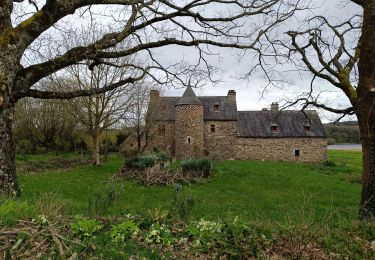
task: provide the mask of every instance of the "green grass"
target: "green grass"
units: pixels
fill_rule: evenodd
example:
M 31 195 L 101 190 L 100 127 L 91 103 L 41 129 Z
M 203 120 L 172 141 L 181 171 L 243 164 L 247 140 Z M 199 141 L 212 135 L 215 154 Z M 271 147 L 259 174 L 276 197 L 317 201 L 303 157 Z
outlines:
M 359 183 L 351 181 L 351 177 L 359 178 L 361 167 L 361 154 L 357 152 L 329 151 L 329 160 L 334 162 L 334 166 L 328 166 L 274 162 L 242 161 L 229 161 L 215 162 L 213 176 L 210 182 L 203 184 L 194 184 L 190 186 L 184 186 L 184 193 L 191 195 L 196 200 L 196 206 L 192 213 L 194 218 L 220 219 L 227 220 L 239 216 L 243 221 L 266 220 L 284 222 L 287 210 L 291 210 L 299 206 L 308 200 L 307 207 L 314 211 L 315 219 L 319 221 L 333 210 L 339 210 L 335 220 L 342 221 L 350 221 L 356 218 L 357 210 L 359 204 L 360 188 Z M 20 174 L 19 178 L 22 189 L 22 199 L 32 202 L 38 199 L 42 193 L 51 192 L 56 192 L 69 202 L 72 208 L 73 214 L 87 214 L 89 197 L 105 189 L 107 179 L 117 172 L 124 161 L 119 156 L 112 156 L 100 168 L 88 165 L 65 171 L 49 171 L 34 175 Z M 169 208 L 174 188 L 158 186 L 144 187 L 134 182 L 120 179 L 115 185 L 124 185 L 125 191 L 117 204 L 109 210 L 109 214 L 116 215 L 131 212 L 146 214 L 148 209 L 159 207 Z

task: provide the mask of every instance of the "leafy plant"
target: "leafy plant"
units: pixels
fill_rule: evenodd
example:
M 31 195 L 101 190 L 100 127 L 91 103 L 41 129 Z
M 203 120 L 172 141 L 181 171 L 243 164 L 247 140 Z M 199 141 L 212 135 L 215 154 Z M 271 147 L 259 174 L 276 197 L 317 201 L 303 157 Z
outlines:
M 163 225 L 153 224 L 152 224 L 149 230 L 146 234 L 145 237 L 145 241 L 149 243 L 155 243 L 159 244 L 170 245 L 172 241 L 173 243 L 173 238 L 169 229 L 166 225 L 162 224 Z
M 131 220 L 127 220 L 117 225 L 112 225 L 112 228 L 110 234 L 110 238 L 115 242 L 122 242 L 128 240 L 129 238 L 137 236 L 139 232 L 139 223 L 137 223 Z
M 158 223 L 159 224 L 167 218 L 169 214 L 169 211 L 160 207 L 159 208 L 149 209 L 148 208 L 148 212 L 153 221 Z
M 97 220 L 93 219 L 86 219 L 82 220 L 79 220 L 76 222 L 72 224 L 72 233 L 82 239 L 89 238 L 93 236 L 93 235 L 104 227 L 104 225 L 100 224 Z
M 205 220 L 203 218 L 199 221 L 194 223 L 189 226 L 188 230 L 190 235 L 194 237 L 195 241 L 195 246 L 202 247 L 207 249 L 211 247 L 214 243 L 215 241 L 224 240 L 223 237 L 222 233 L 224 225 L 218 222 Z

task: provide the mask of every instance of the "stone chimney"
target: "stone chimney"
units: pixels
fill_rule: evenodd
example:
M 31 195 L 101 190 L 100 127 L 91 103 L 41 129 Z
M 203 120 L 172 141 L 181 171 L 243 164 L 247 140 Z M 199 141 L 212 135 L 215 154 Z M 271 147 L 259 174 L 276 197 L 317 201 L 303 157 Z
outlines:
M 234 90 L 229 90 L 227 96 L 227 97 L 229 101 L 236 102 L 236 91 Z
M 271 111 L 279 111 L 279 104 L 277 102 L 273 102 L 271 105 Z
M 158 90 L 151 90 L 150 93 L 150 103 L 157 103 L 159 102 L 160 94 Z

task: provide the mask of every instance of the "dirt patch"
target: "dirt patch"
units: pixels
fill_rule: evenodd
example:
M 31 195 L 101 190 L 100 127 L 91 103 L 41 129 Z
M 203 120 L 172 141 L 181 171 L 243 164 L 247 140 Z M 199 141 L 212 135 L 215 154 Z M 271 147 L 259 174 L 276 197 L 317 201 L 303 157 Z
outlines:
M 69 170 L 76 167 L 87 164 L 90 162 L 88 158 L 81 159 L 79 158 L 73 158 L 69 159 L 65 158 L 55 158 L 55 159 L 35 161 L 27 161 L 17 162 L 17 172 L 20 172 L 26 174 L 36 174 L 51 170 L 64 171 Z

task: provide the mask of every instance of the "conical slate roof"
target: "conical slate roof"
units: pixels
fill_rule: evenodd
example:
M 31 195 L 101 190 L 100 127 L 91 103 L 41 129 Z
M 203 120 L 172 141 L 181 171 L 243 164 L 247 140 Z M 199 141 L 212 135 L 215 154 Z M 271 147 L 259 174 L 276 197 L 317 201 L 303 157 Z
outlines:
M 185 91 L 182 97 L 177 101 L 175 105 L 201 105 L 201 103 L 200 101 L 195 94 L 191 86 L 188 86 Z

